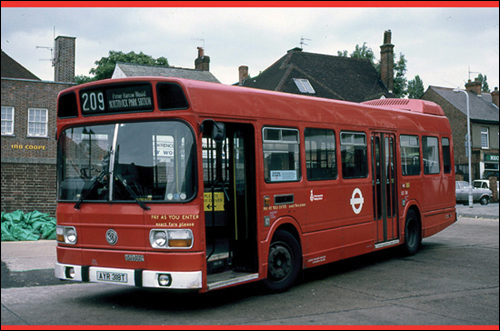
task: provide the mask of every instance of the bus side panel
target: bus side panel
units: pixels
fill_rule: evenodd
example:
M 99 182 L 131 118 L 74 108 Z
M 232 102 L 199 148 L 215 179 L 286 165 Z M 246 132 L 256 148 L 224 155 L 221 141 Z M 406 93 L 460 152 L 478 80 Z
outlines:
M 343 229 L 343 246 L 342 259 L 344 259 L 371 252 L 374 248 L 375 229 L 373 221 L 368 223 L 355 225 L 351 226 L 348 226 Z
M 351 257 L 373 251 L 374 247 L 373 245 L 376 240 L 376 232 L 377 222 L 374 222 L 372 188 L 371 177 L 357 179 L 349 179 L 343 180 L 342 211 L 342 225 L 343 229 L 342 236 L 342 259 Z
M 306 198 L 307 218 L 305 223 L 303 226 L 304 232 L 310 232 L 321 231 L 339 227 L 342 225 L 342 221 L 341 206 L 343 193 L 340 188 L 338 180 L 333 180 L 331 181 L 317 182 L 321 184 L 310 185 L 305 192 Z
M 449 209 L 439 213 L 438 214 L 424 215 L 424 219 L 422 233 L 422 237 L 425 238 L 433 235 L 441 231 L 455 222 L 456 218 L 456 213 L 454 208 Z
M 312 252 L 313 253 L 304 254 L 303 261 L 304 268 L 309 268 L 315 266 L 340 260 L 342 257 L 342 228 L 336 228 L 323 231 L 306 234 L 304 236 L 304 242 L 308 252 Z
M 444 207 L 449 207 L 446 198 L 446 193 L 449 189 L 446 184 L 448 183 L 439 175 L 424 175 L 425 178 L 424 183 L 423 192 L 425 192 L 422 197 L 424 202 L 421 204 L 424 209 L 423 212 L 429 212 L 440 209 Z

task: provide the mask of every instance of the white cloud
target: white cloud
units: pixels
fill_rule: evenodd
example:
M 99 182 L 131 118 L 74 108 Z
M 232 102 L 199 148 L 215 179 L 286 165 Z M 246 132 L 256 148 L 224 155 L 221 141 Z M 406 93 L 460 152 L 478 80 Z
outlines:
M 226 85 L 237 81 L 239 64 L 247 64 L 253 77 L 284 55 L 287 50 L 299 46 L 301 37 L 307 38 L 303 51 L 335 55 L 340 51 L 347 50 L 350 54 L 356 45 L 366 43 L 379 59 L 384 30 L 391 29 L 396 54 L 403 53 L 408 62 L 407 79 L 411 79 L 418 74 L 426 85 L 463 86 L 469 65 L 472 71 L 480 72 L 487 75 L 490 88 L 498 86 L 499 14 L 498 8 L 9 8 L 1 7 L 2 50 L 42 79 L 53 80 L 53 69 L 48 61 L 38 61 L 51 57 L 48 50 L 36 49 L 36 46 L 53 46 L 53 27 L 58 35 L 76 37 L 76 73 L 86 75 L 96 60 L 108 55 L 109 50 L 143 52 L 154 57 L 165 56 L 173 66 L 193 68 L 198 46 L 204 46 L 206 55 L 211 57 L 211 72 Z

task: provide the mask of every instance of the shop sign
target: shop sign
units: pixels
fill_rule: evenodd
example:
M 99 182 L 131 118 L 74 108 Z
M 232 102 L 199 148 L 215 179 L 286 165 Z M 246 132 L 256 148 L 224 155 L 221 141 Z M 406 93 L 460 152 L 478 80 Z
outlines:
M 11 149 L 20 150 L 46 150 L 46 146 L 42 145 L 34 145 L 28 144 L 22 145 L 24 144 L 12 144 L 11 147 Z
M 499 155 L 484 154 L 484 161 L 487 162 L 499 162 Z

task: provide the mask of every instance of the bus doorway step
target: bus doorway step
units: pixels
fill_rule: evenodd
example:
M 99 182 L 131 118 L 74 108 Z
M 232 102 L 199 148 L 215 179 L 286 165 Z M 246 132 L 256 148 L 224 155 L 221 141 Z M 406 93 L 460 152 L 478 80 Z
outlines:
M 248 273 L 231 271 L 227 271 L 222 273 L 210 275 L 209 274 L 207 278 L 208 290 L 213 290 L 218 288 L 236 284 L 245 282 L 259 278 L 259 273 Z

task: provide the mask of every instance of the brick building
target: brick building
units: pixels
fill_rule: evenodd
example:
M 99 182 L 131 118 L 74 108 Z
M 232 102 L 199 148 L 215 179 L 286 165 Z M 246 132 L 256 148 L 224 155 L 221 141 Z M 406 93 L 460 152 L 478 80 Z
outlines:
M 499 170 L 499 92 L 497 87 L 490 93 L 481 92 L 481 83 L 477 80 L 473 82 L 469 80 L 465 87 L 469 97 L 469 104 L 472 159 L 471 158 L 472 179 L 487 179 L 492 175 L 498 178 Z M 457 180 L 468 180 L 469 173 L 468 166 L 468 160 L 466 156 L 465 139 L 467 132 L 467 111 L 466 96 L 462 93 L 454 92 L 452 88 L 430 86 L 421 99 L 432 101 L 440 105 L 450 121 L 452 129 Z
M 394 46 L 391 42 L 391 31 L 384 31 L 384 42 L 381 46 L 381 73 L 379 74 L 371 62 L 367 59 L 327 55 L 303 52 L 302 48 L 295 48 L 290 50 L 283 56 L 257 76 L 249 79 L 248 66 L 239 66 L 239 81 L 238 85 L 247 87 L 340 100 L 356 102 L 361 102 L 388 97 L 392 97 L 394 72 L 393 61 L 394 56 L 393 52 Z
M 143 76 L 152 76 L 175 77 L 195 80 L 218 83 L 220 82 L 209 70 L 210 59 L 209 56 L 204 55 L 204 51 L 202 47 L 198 47 L 198 56 L 195 60 L 195 69 L 174 67 L 170 66 L 146 65 L 131 63 L 116 63 L 112 78 L 119 78 Z
M 13 59 L 2 50 L 1 59 L 1 212 L 11 212 L 19 209 L 26 213 L 35 210 L 55 216 L 56 206 L 56 99 L 59 92 L 68 87 L 74 86 L 75 60 L 75 38 L 58 36 L 55 41 L 55 53 L 53 64 L 55 71 L 54 81 L 43 81 Z

